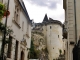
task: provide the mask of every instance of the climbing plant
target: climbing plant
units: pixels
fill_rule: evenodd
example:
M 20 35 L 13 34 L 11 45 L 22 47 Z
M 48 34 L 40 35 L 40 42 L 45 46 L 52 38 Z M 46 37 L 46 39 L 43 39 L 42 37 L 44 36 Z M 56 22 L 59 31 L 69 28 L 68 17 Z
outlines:
M 0 31 L 3 32 L 4 32 L 5 28 L 6 30 L 6 35 L 8 35 L 14 32 L 13 31 L 13 30 L 8 27 L 4 27 L 6 26 L 1 22 L 0 23 Z
M 59 52 L 61 56 L 62 51 L 61 48 L 59 51 Z
M 5 15 L 6 16 L 10 15 L 10 12 L 8 10 L 7 12 L 6 5 L 0 2 L 0 23 L 2 19 Z
M 5 5 L 2 3 L 0 3 L 0 21 L 1 21 L 4 15 L 5 10 L 6 12 Z

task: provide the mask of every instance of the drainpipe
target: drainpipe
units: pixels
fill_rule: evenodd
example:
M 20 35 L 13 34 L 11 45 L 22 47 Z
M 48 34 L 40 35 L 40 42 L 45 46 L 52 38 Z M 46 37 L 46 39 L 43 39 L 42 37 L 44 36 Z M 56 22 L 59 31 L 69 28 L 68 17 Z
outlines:
M 74 10 L 75 22 L 75 39 L 77 45 L 77 26 L 76 21 L 77 23 L 76 18 L 76 0 L 74 0 Z

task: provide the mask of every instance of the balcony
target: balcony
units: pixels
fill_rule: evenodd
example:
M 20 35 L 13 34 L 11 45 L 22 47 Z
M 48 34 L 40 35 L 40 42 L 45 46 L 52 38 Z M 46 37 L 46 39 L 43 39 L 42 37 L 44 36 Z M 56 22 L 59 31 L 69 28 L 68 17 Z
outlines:
M 63 7 L 66 11 L 66 0 L 63 0 Z

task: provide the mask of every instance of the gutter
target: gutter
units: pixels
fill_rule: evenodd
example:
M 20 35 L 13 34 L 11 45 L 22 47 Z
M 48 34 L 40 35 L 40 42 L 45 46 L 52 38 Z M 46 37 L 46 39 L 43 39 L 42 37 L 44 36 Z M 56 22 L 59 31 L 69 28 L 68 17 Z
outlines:
M 77 23 L 76 18 L 76 0 L 74 0 L 74 10 L 75 22 L 75 39 L 77 45 L 77 26 L 76 21 Z

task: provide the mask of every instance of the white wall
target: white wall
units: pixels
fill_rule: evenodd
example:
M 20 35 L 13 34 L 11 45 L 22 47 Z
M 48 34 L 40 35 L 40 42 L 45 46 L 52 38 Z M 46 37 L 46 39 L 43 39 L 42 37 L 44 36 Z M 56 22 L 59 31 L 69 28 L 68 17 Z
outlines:
M 14 20 L 14 16 L 15 8 L 15 4 L 14 0 L 10 0 L 9 7 L 10 15 L 8 17 L 7 25 L 11 27 L 12 30 L 13 28 L 14 33 L 13 34 L 16 39 L 16 40 L 21 41 L 23 39 L 23 35 L 27 33 L 29 34 L 30 38 L 27 38 L 26 36 L 26 40 L 28 44 L 27 45 L 28 48 L 30 48 L 30 44 L 31 36 L 31 25 L 28 20 L 26 16 L 25 15 L 25 14 L 21 8 L 20 15 L 20 26 L 21 28 L 17 27 L 16 24 L 11 20 Z M 22 22 L 24 22 L 24 30 L 22 31 Z M 5 1 L 7 0 L 3 0 L 3 3 L 7 2 Z M 5 22 L 5 18 L 3 18 L 3 22 Z M 28 28 L 28 29 L 27 30 L 27 28 Z
M 63 50 L 63 46 L 62 35 L 62 27 L 60 25 L 56 24 L 51 24 L 49 25 L 47 25 L 47 47 L 49 52 L 50 58 L 50 60 L 51 60 L 55 59 L 59 57 L 59 51 L 60 49 Z M 51 29 L 50 28 L 51 25 Z M 59 38 L 58 36 L 59 34 Z
M 12 41 L 13 45 L 12 48 L 13 46 L 12 52 L 12 56 L 11 54 L 12 59 L 14 59 L 15 53 L 15 46 L 16 40 L 19 41 L 18 52 L 18 60 L 20 59 L 19 56 L 20 58 L 21 48 L 21 40 L 23 39 L 23 35 L 25 35 L 26 37 L 27 46 L 25 48 L 25 52 L 24 50 L 25 56 L 25 58 L 27 58 L 26 54 L 27 56 L 28 54 L 28 50 L 26 49 L 31 47 L 30 46 L 31 42 L 30 44 L 31 40 L 31 25 L 28 20 L 28 19 L 23 11 L 22 7 L 20 13 L 20 26 L 21 28 L 20 28 L 13 22 L 14 18 L 15 6 L 15 4 L 14 0 L 10 0 L 9 7 L 10 15 L 8 17 L 7 26 L 11 26 L 10 27 L 13 31 L 14 32 L 12 36 L 16 39 L 13 39 L 13 43 Z M 22 22 L 24 22 L 24 30 L 22 31 Z M 2 22 L 4 23 L 5 22 L 5 18 L 4 17 Z M 25 34 L 28 33 L 29 37 L 28 38 Z M 3 3 L 8 2 L 5 0 L 3 0 Z M 26 60 L 27 60 L 28 59 L 26 59 Z

